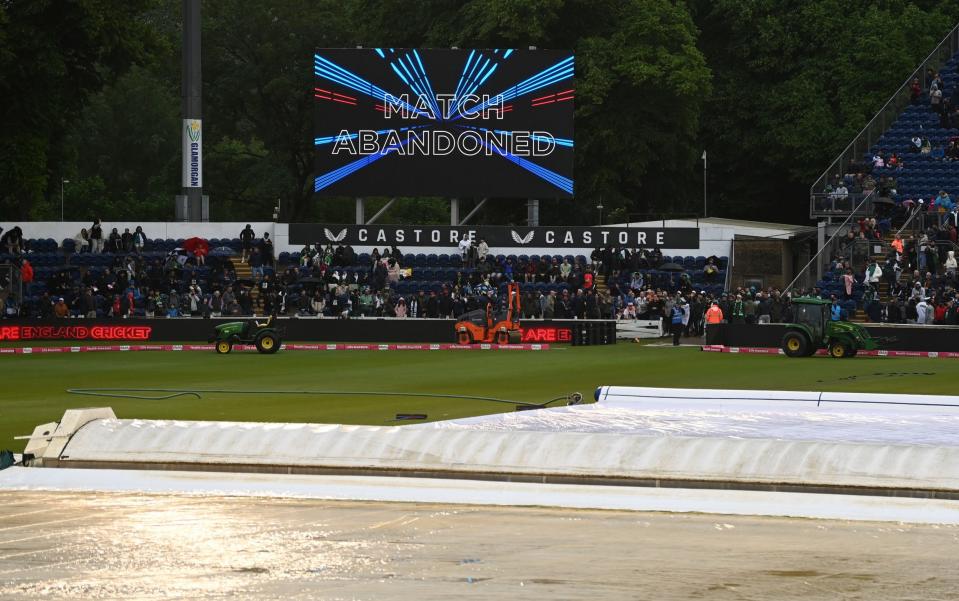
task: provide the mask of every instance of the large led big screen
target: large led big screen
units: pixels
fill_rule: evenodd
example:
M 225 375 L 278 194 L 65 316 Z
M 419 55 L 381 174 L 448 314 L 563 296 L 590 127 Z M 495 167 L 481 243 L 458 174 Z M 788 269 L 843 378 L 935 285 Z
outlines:
M 315 193 L 330 196 L 408 196 L 566 198 L 573 196 L 573 153 L 574 57 L 569 51 L 494 49 L 485 50 L 376 48 L 372 49 L 323 49 L 314 54 L 315 86 Z

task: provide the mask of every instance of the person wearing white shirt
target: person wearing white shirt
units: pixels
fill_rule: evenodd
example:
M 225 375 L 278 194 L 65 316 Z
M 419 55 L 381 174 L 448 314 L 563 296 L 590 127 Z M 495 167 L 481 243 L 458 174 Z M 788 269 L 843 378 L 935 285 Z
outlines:
M 921 325 L 931 322 L 932 312 L 931 308 L 924 297 L 916 306 L 917 316 L 917 324 Z
M 471 240 L 469 237 L 465 237 L 458 242 L 458 248 L 461 253 L 463 257 L 464 262 L 468 259 L 468 255 L 471 244 Z

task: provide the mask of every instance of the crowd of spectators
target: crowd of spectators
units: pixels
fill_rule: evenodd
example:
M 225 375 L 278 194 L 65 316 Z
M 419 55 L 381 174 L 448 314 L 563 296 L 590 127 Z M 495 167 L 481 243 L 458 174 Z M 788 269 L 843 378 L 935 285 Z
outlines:
M 20 228 L 13 228 L 0 239 L 0 245 L 19 266 L 21 279 L 28 291 L 22 307 L 4 303 L 5 316 L 48 317 L 170 317 L 247 316 L 257 312 L 290 316 L 434 318 L 454 318 L 491 303 L 496 311 L 504 304 L 506 283 L 521 282 L 523 318 L 661 320 L 669 330 L 681 309 L 682 333 L 702 336 L 710 308 L 719 320 L 734 323 L 789 322 L 792 317 L 791 294 L 833 298 L 841 309 L 840 318 L 849 318 L 860 307 L 872 322 L 956 324 L 956 256 L 947 243 L 955 243 L 956 226 L 947 221 L 916 238 L 894 238 L 888 258 L 855 275 L 844 253 L 858 240 L 880 240 L 890 227 L 881 220 L 863 219 L 850 230 L 826 277 L 816 288 L 785 293 L 778 289 L 725 288 L 725 257 L 664 257 L 658 249 L 596 248 L 588 256 L 495 255 L 483 240 L 459 246 L 457 254 L 433 256 L 403 254 L 396 246 L 358 254 L 350 245 L 307 245 L 298 253 L 275 253 L 268 233 L 258 237 L 248 225 L 235 239 L 223 240 L 210 254 L 187 251 L 180 241 L 151 241 L 140 226 L 120 233 L 114 227 L 101 244 L 104 229 L 99 220 L 57 251 L 65 263 L 38 268 L 42 277 L 35 277 L 31 252 Z M 252 278 L 237 278 L 236 264 L 248 263 Z M 889 297 L 880 299 L 879 282 L 888 282 Z
M 282 253 L 276 258 L 268 233 L 258 237 L 249 225 L 232 240 L 214 241 L 223 245 L 206 255 L 183 249 L 184 241 L 150 240 L 142 228 L 109 231 L 98 219 L 52 252 L 31 252 L 17 227 L 1 239 L 13 262 L 29 266 L 30 255 L 43 262 L 36 279 L 23 278 L 26 302 L 5 312 L 10 316 L 43 317 L 166 317 L 251 315 L 258 309 L 265 314 L 341 317 L 455 317 L 490 304 L 499 309 L 507 282 L 522 282 L 524 317 L 563 318 L 660 318 L 668 312 L 677 293 L 686 295 L 695 307 L 704 293 L 695 289 L 701 284 L 720 292 L 724 279 L 719 257 L 704 258 L 693 273 L 656 271 L 668 258 L 656 249 L 597 248 L 589 256 L 495 256 L 484 240 L 463 244 L 454 255 L 404 255 L 396 246 L 358 255 L 350 245 L 308 245 L 298 253 Z M 247 279 L 237 279 L 236 263 L 248 263 L 252 276 Z M 600 287 L 599 275 L 609 285 Z
M 836 303 L 842 306 L 845 315 L 853 314 L 857 307 L 862 309 L 869 322 L 959 325 L 959 311 L 957 307 L 957 261 L 956 254 L 957 228 L 949 221 L 930 227 L 916 236 L 903 237 L 894 235 L 882 258 L 874 257 L 861 272 L 857 273 L 852 269 L 848 253 L 862 236 L 862 225 L 852 228 L 840 246 L 840 253 L 833 257 L 829 271 L 814 292 L 820 296 L 833 298 Z

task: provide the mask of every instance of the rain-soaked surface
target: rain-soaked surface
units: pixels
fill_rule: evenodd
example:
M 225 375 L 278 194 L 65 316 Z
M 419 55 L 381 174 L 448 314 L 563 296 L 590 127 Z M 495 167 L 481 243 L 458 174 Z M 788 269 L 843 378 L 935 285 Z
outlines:
M 955 599 L 959 578 L 955 560 L 959 544 L 959 528 L 816 520 L 556 509 L 460 506 L 233 497 L 8 491 L 0 495 L 0 599 L 284 599 L 635 599 Z

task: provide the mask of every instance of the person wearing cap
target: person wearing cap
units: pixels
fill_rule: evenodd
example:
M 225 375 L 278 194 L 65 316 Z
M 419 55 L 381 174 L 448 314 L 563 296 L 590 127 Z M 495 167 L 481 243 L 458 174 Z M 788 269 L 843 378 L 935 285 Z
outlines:
M 69 308 L 65 302 L 64 297 L 59 297 L 54 305 L 53 311 L 56 318 L 65 318 L 69 316 Z
M 679 297 L 669 310 L 670 328 L 673 338 L 673 346 L 679 346 L 680 338 L 684 328 L 683 320 L 687 317 L 684 308 L 685 300 Z

